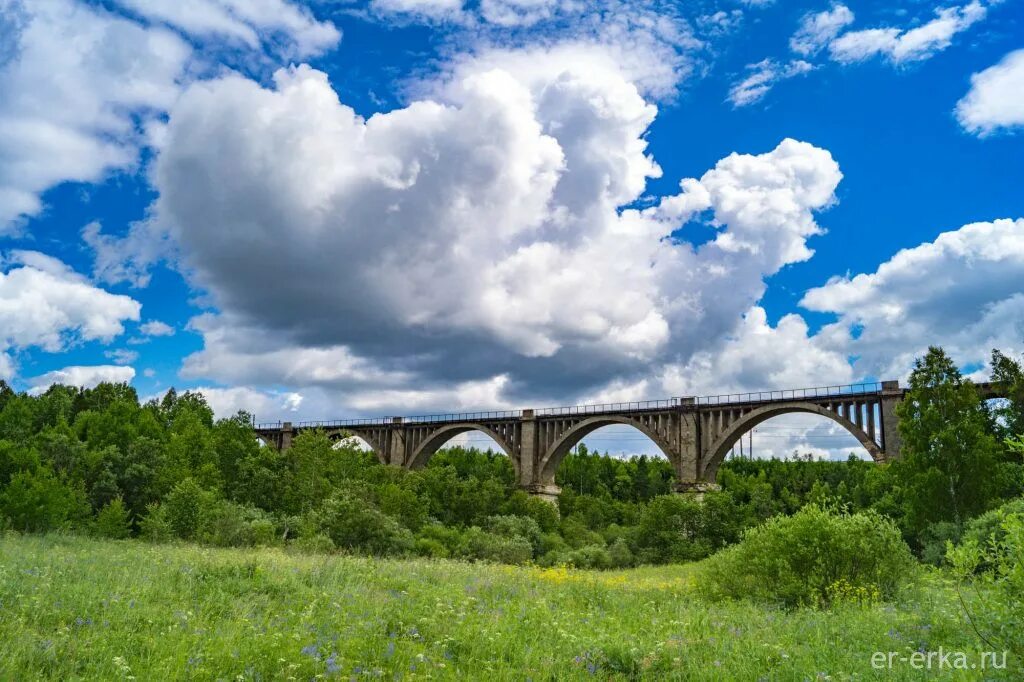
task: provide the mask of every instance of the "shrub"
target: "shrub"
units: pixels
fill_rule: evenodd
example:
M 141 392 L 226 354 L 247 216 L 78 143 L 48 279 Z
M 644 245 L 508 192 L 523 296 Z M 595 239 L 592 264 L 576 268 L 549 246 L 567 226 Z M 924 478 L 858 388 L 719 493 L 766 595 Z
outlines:
M 871 511 L 852 514 L 809 504 L 790 517 L 775 517 L 748 531 L 739 544 L 718 553 L 705 564 L 699 585 L 704 594 L 713 597 L 742 598 L 781 603 L 787 606 L 808 605 L 828 605 L 838 593 L 848 594 L 863 588 L 863 594 L 891 599 L 907 581 L 915 566 L 914 560 L 896 525 L 889 519 Z
M 323 534 L 302 535 L 293 541 L 290 546 L 301 552 L 310 553 L 330 553 L 335 550 L 335 546 L 331 538 Z
M 507 538 L 513 538 L 518 537 L 524 539 L 530 544 L 532 552 L 536 552 L 541 546 L 542 534 L 541 529 L 536 521 L 532 518 L 524 516 L 504 515 L 496 515 L 487 518 L 485 528 L 491 533 Z
M 201 488 L 192 478 L 186 478 L 178 483 L 166 497 L 162 506 L 167 520 L 174 535 L 182 539 L 193 539 L 199 534 L 207 514 L 214 503 L 213 494 Z
M 617 568 L 625 568 L 634 565 L 634 556 L 627 543 L 624 539 L 620 537 L 609 546 L 608 552 L 613 566 Z
M 130 521 L 128 512 L 121 498 L 117 497 L 107 504 L 98 512 L 94 527 L 95 532 L 98 536 L 115 539 L 122 539 L 130 536 Z
M 969 535 L 959 547 L 949 546 L 948 559 L 958 580 L 958 588 L 968 581 L 983 589 L 974 590 L 975 598 L 968 601 L 960 596 L 969 620 L 977 629 L 979 637 L 987 648 L 1009 650 L 1018 658 L 1024 654 L 1024 512 L 1009 512 L 1001 519 L 998 533 L 991 533 L 987 544 Z
M 414 544 L 411 532 L 396 521 L 365 501 L 342 494 L 336 494 L 326 500 L 315 514 L 316 524 L 321 532 L 329 537 L 338 548 L 375 555 L 394 555 L 406 553 L 412 549 Z
M 653 499 L 648 505 L 641 518 L 637 538 L 638 553 L 643 563 L 685 562 L 703 558 L 710 554 L 714 545 L 705 535 L 705 510 L 700 502 L 677 495 L 665 495 Z
M 529 541 L 520 536 L 504 537 L 486 532 L 477 527 L 472 527 L 465 532 L 464 540 L 466 556 L 474 559 L 512 564 L 525 564 L 533 558 L 533 548 Z
M 140 522 L 140 535 L 142 538 L 152 542 L 168 542 L 176 536 L 167 514 L 166 508 L 156 503 L 151 503 L 147 508 L 147 512 Z
M 264 511 L 224 500 L 215 503 L 204 515 L 201 536 L 203 542 L 219 546 L 231 546 L 236 547 L 274 544 L 275 537 L 274 524 Z
M 561 563 L 578 568 L 597 569 L 607 569 L 613 567 L 614 562 L 607 548 L 602 545 L 591 545 L 568 552 L 563 556 L 563 560 L 557 563 Z
M 993 544 L 998 545 L 1005 538 L 1004 522 L 1012 514 L 1024 515 L 1024 498 L 1016 498 L 973 519 L 966 524 L 963 535 L 964 541 L 973 540 L 982 548 Z
M 918 539 L 921 548 L 920 555 L 923 562 L 936 566 L 942 565 L 945 560 L 947 543 L 951 542 L 955 543 L 959 541 L 961 534 L 961 527 L 954 522 L 938 522 L 926 527 Z

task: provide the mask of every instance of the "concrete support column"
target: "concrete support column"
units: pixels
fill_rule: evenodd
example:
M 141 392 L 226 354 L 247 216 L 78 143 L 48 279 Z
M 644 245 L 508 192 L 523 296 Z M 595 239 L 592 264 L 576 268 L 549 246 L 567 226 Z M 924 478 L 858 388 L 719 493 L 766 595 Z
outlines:
M 674 492 L 693 499 L 698 502 L 703 501 L 705 494 L 709 492 L 719 491 L 722 487 L 718 484 L 713 482 L 699 481 L 690 482 L 678 481 L 674 485 Z
M 880 407 L 882 442 L 882 449 L 887 460 L 899 458 L 901 441 L 898 429 L 898 418 L 896 414 L 896 407 L 902 399 L 903 393 L 898 381 L 882 381 L 882 394 Z
M 388 430 L 388 445 L 387 460 L 390 465 L 399 466 L 406 466 L 405 432 L 402 426 L 403 417 L 394 417 L 392 421 L 393 426 Z
M 543 455 L 541 451 L 535 413 L 531 408 L 522 411 L 520 430 L 519 465 L 519 486 L 532 496 L 557 506 L 558 496 L 562 489 L 555 484 L 553 472 L 548 475 L 539 470 L 541 459 Z
M 706 493 L 721 489 L 715 482 L 703 480 L 704 459 L 708 454 L 704 451 L 714 439 L 701 432 L 702 413 L 696 409 L 695 398 L 681 398 L 680 431 L 679 437 L 680 449 L 675 459 L 676 481 L 673 487 L 675 492 L 701 501 Z M 713 427 L 717 425 L 721 431 L 723 411 L 718 409 L 707 422 Z
M 293 426 L 291 422 L 284 422 L 281 427 L 280 448 L 283 451 L 291 447 L 294 434 Z

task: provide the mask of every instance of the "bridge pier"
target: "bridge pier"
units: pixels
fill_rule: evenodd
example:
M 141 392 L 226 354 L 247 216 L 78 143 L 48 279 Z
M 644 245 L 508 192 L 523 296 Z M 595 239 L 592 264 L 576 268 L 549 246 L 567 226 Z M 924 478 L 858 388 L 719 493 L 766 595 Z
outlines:
M 882 449 L 885 454 L 885 461 L 897 459 L 900 455 L 901 440 L 898 428 L 898 418 L 896 414 L 896 407 L 903 399 L 904 391 L 899 386 L 899 381 L 882 381 L 880 408 Z

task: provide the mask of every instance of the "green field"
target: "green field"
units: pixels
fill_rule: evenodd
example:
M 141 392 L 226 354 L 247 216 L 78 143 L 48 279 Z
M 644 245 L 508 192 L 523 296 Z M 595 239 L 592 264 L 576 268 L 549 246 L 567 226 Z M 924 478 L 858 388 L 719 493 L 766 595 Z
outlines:
M 396 560 L 292 554 L 277 550 L 225 550 L 64 537 L 25 537 L 0 535 L 0 679 L 238 679 L 551 679 L 588 678 L 729 680 L 920 679 L 936 676 L 898 663 L 892 670 L 873 670 L 870 658 L 875 651 L 957 650 L 976 655 L 980 645 L 961 616 L 955 592 L 936 575 L 930 576 L 901 604 L 788 611 L 741 602 L 706 604 L 694 592 L 700 564 L 601 572 L 516 567 L 427 560 Z M 1009 670 L 941 674 L 951 679 L 1014 679 L 1015 671 Z

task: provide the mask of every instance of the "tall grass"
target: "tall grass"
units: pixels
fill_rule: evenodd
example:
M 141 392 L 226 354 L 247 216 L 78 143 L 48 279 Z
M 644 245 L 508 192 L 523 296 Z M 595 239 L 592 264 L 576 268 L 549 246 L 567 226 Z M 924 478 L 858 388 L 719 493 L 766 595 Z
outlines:
M 593 572 L 419 560 L 377 560 L 353 557 L 288 554 L 279 550 L 222 550 L 64 537 L 0 537 L 0 679 L 274 680 L 279 679 L 441 679 L 540 680 L 590 678 L 718 680 L 922 679 L 922 673 L 904 666 L 891 671 L 871 669 L 873 652 L 946 648 L 973 652 L 978 646 L 961 619 L 953 591 L 934 576 L 914 596 L 897 605 L 845 606 L 827 610 L 799 609 L 787 612 L 743 602 L 703 603 L 696 595 L 694 566 L 666 566 L 617 572 Z M 964 673 L 951 679 L 980 679 L 980 674 Z

